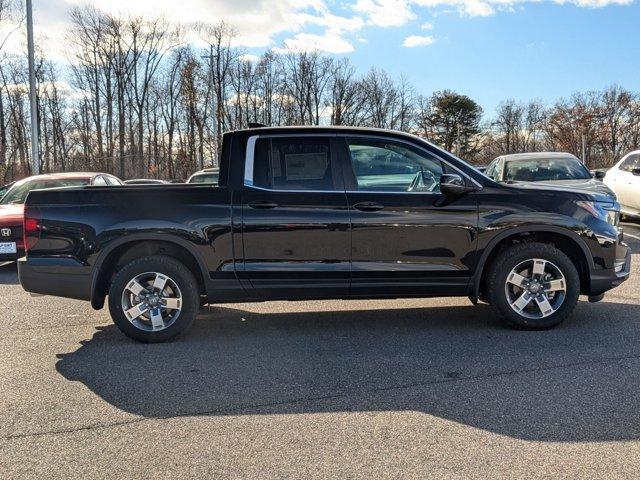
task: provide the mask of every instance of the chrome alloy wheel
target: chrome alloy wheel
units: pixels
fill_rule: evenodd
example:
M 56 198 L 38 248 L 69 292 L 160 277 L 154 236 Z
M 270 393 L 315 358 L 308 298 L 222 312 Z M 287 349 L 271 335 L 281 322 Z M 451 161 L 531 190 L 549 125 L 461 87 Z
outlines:
M 513 268 L 507 278 L 505 285 L 505 291 L 508 302 L 513 310 L 521 316 L 532 319 L 540 319 L 550 316 L 560 308 L 565 298 L 567 287 L 565 278 L 561 270 L 553 263 L 543 259 L 529 259 L 520 263 Z
M 155 272 L 147 272 L 138 275 L 128 282 L 122 294 L 122 308 L 126 317 L 136 328 L 146 331 L 160 331 L 166 329 L 176 321 L 182 308 L 182 295 L 175 281 L 165 275 Z

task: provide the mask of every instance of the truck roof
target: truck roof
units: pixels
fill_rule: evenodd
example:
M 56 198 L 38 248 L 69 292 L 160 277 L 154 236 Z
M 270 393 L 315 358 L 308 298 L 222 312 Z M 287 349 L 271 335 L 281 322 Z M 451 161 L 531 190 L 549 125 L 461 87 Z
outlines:
M 266 126 L 264 127 L 259 127 L 236 130 L 230 133 L 309 133 L 311 134 L 316 133 L 372 133 L 389 136 L 391 135 L 415 138 L 425 141 L 425 139 L 416 135 L 402 131 L 367 127 L 339 126 Z

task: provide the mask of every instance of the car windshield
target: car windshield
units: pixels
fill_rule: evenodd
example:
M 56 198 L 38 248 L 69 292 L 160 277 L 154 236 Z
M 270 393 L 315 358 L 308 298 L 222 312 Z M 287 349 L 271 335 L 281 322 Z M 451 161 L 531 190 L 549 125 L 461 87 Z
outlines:
M 18 182 L 12 186 L 0 200 L 0 204 L 23 204 L 25 201 L 28 194 L 31 190 L 63 187 L 80 186 L 88 185 L 90 178 L 61 178 L 59 179 L 41 179 L 25 180 Z
M 208 183 L 217 184 L 219 175 L 218 173 L 204 173 L 200 174 L 196 174 L 190 178 L 189 183 Z
M 592 177 L 587 169 L 578 159 L 572 158 L 557 158 L 551 159 L 515 160 L 505 162 L 504 181 L 523 181 L 530 182 L 557 180 L 588 179 Z

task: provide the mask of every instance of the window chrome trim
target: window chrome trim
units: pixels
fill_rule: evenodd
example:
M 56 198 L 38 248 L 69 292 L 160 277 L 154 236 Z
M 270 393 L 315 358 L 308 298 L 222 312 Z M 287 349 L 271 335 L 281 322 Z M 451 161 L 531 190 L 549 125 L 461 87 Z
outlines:
M 258 139 L 263 138 L 318 137 L 324 137 L 363 138 L 377 140 L 383 140 L 397 142 L 412 146 L 434 157 L 448 166 L 475 184 L 478 190 L 482 190 L 483 186 L 465 172 L 440 156 L 417 144 L 406 140 L 392 137 L 384 136 L 360 134 L 338 133 L 331 134 L 315 133 L 316 134 L 294 133 L 295 134 L 271 134 L 253 135 L 248 138 L 245 157 L 245 168 L 243 186 L 252 188 L 263 191 L 281 193 L 360 193 L 374 194 L 421 195 L 442 195 L 438 192 L 380 191 L 358 190 L 293 190 L 271 189 L 254 185 L 253 180 L 255 152 L 255 145 Z
M 254 161 L 255 149 L 255 145 L 260 135 L 255 135 L 248 138 L 246 149 L 245 161 L 244 184 L 246 186 L 253 186 Z
M 360 138 L 365 138 L 377 140 L 383 140 L 401 143 L 414 147 L 434 157 L 450 167 L 459 173 L 465 178 L 471 181 L 482 191 L 483 186 L 476 180 L 456 166 L 451 164 L 448 160 L 416 143 L 402 139 L 380 135 L 353 134 L 343 133 L 338 133 L 337 137 Z M 406 193 L 434 193 L 432 192 L 396 192 L 401 194 Z M 362 190 L 352 191 L 355 192 L 363 192 Z M 374 192 L 366 192 L 370 194 Z M 393 192 L 385 192 L 389 194 Z

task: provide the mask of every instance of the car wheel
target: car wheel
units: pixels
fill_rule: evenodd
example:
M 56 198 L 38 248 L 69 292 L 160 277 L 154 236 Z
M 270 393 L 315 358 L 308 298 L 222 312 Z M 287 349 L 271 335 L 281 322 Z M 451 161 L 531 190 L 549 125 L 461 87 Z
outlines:
M 170 257 L 164 256 L 150 256 L 136 259 L 127 264 L 113 276 L 109 290 L 109 308 L 113 321 L 124 334 L 135 340 L 147 343 L 163 342 L 173 338 L 186 329 L 193 321 L 199 309 L 200 298 L 198 284 L 190 270 L 182 263 Z
M 539 330 L 551 328 L 559 324 L 570 315 L 577 303 L 580 291 L 580 279 L 576 268 L 570 258 L 552 245 L 539 243 L 516 244 L 500 254 L 490 267 L 487 279 L 489 302 L 507 325 L 513 328 L 528 330 Z

